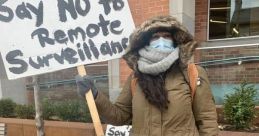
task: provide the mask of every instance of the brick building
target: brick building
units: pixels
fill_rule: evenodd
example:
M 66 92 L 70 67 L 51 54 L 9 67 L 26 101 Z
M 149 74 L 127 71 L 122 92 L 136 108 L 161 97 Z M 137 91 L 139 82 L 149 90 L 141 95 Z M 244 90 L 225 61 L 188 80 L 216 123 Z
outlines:
M 135 25 L 137 26 L 147 19 L 154 16 L 161 15 L 171 15 L 177 17 L 179 21 L 183 23 L 194 36 L 196 40 L 200 42 L 201 46 L 196 51 L 194 60 L 201 65 L 207 70 L 212 87 L 212 90 L 217 104 L 222 104 L 225 94 L 232 91 L 232 88 L 240 83 L 244 80 L 255 84 L 259 89 L 259 67 L 258 63 L 259 57 L 259 44 L 258 40 L 259 30 L 259 4 L 258 0 L 128 0 Z M 110 61 L 86 66 L 88 73 L 89 74 L 96 77 L 96 81 L 99 89 L 103 91 L 113 100 L 117 97 L 127 77 L 131 72 L 124 61 L 119 59 Z M 69 69 L 42 75 L 38 77 L 40 82 L 42 96 L 51 99 L 68 99 L 77 98 L 75 80 L 74 82 L 74 77 L 77 73 L 75 68 Z M 29 102 L 33 101 L 32 93 L 30 85 L 30 79 L 26 79 L 27 83 L 27 90 L 29 98 Z

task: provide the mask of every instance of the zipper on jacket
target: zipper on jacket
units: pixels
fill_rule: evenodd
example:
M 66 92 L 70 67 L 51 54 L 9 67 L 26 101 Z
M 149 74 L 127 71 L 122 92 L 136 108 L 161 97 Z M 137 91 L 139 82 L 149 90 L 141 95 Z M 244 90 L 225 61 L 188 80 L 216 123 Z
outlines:
M 163 136 L 163 112 L 162 111 L 160 112 L 161 116 L 161 122 L 160 120 L 161 126 L 161 136 Z
M 160 111 L 160 130 L 161 132 L 160 131 L 161 136 L 163 136 L 163 111 Z M 166 91 L 165 88 L 165 81 L 166 73 L 162 73 L 164 74 L 160 74 L 160 77 L 164 86 L 164 91 Z
M 152 125 L 152 113 L 151 104 L 148 104 L 150 116 L 149 121 L 149 125 L 148 123 L 149 127 L 147 128 L 149 128 L 148 133 L 149 136 L 151 135 Z

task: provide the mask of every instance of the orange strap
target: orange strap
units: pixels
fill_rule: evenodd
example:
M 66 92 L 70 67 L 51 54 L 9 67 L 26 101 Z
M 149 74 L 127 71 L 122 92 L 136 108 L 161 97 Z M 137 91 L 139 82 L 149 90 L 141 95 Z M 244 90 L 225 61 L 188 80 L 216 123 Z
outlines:
M 189 65 L 188 63 L 188 73 L 190 84 L 192 97 L 193 99 L 194 97 L 197 86 L 198 72 L 196 65 L 194 63 L 190 63 Z
M 137 78 L 133 78 L 131 81 L 131 93 L 133 97 L 136 91 Z

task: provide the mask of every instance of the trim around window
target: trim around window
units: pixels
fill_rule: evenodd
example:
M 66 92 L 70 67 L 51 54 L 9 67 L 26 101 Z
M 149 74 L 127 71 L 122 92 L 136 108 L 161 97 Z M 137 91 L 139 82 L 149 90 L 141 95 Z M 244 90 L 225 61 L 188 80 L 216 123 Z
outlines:
M 255 38 L 259 38 L 259 35 L 253 36 L 240 37 L 230 38 L 214 39 L 209 39 L 209 35 L 207 32 L 207 41 L 212 41 L 210 42 L 217 41 L 227 41 L 241 39 L 246 39 Z M 209 31 L 209 30 L 208 29 L 208 31 Z

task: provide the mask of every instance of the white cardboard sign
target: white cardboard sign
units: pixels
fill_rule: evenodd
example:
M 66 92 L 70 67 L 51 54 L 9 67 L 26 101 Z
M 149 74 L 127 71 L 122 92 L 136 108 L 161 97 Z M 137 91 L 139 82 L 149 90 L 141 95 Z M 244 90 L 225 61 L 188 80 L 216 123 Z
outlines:
M 130 11 L 127 0 L 0 0 L 0 50 L 7 74 L 9 79 L 13 79 L 50 72 L 73 67 L 80 65 L 94 63 L 119 58 L 124 54 L 124 50 L 128 46 L 129 36 L 134 28 L 134 23 Z
M 129 136 L 130 132 L 132 128 L 133 127 L 128 125 L 120 126 L 107 125 L 107 127 L 106 131 L 105 136 Z

